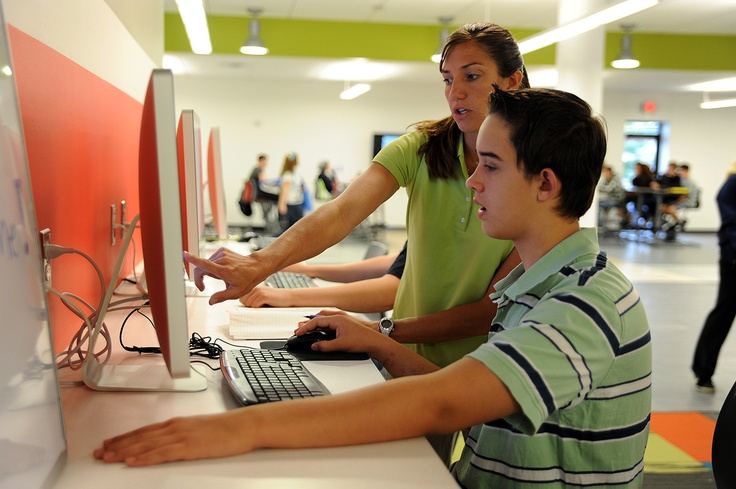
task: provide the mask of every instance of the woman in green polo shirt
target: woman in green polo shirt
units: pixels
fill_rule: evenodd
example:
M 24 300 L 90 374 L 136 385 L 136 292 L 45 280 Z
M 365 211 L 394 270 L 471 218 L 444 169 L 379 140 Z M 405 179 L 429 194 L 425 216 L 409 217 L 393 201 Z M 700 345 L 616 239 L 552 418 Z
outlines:
M 488 95 L 495 84 L 505 90 L 528 86 L 523 60 L 515 40 L 506 29 L 488 22 L 464 25 L 450 35 L 444 48 L 439 70 L 451 115 L 441 120 L 420 122 L 414 130 L 386 146 L 363 173 L 337 198 L 326 203 L 290 228 L 273 244 L 246 257 L 221 248 L 208 261 L 187 257 L 197 265 L 196 281 L 201 288 L 204 274 L 225 280 L 228 288 L 212 295 L 211 303 L 240 298 L 272 273 L 286 266 L 312 257 L 341 240 L 402 186 L 408 194 L 406 224 L 409 244 L 405 270 L 397 292 L 392 326 L 382 328 L 383 332 L 402 343 L 413 344 L 418 352 L 440 367 L 450 364 L 485 341 L 495 307 L 488 297 L 492 284 L 519 263 L 511 242 L 486 237 L 475 214 L 478 210 L 464 182 L 477 166 L 476 137 L 487 112 Z

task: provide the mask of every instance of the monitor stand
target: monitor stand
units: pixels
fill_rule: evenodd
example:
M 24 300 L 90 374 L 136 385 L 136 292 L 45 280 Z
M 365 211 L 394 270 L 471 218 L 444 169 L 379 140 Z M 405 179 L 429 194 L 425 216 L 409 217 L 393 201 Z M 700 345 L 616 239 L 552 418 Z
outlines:
M 104 299 L 89 338 L 88 353 L 81 368 L 83 382 L 91 389 L 101 391 L 169 391 L 190 392 L 201 391 L 207 389 L 207 378 L 203 366 L 191 366 L 188 378 L 171 378 L 168 367 L 164 364 L 132 365 L 115 365 L 101 364 L 94 355 L 97 338 L 100 334 L 108 306 L 111 300 L 116 282 L 119 276 L 127 249 L 140 216 L 136 216 L 127 227 L 123 244 Z

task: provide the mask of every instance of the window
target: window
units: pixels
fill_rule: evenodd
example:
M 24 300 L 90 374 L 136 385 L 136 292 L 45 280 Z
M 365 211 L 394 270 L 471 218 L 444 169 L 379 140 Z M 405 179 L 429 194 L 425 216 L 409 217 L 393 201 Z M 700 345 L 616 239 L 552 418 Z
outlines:
M 622 158 L 623 168 L 622 180 L 625 185 L 629 185 L 634 177 L 634 167 L 637 162 L 648 164 L 655 174 L 660 174 L 662 169 L 669 160 L 669 148 L 668 141 L 669 129 L 668 124 L 658 121 L 634 121 L 624 122 L 624 141 Z

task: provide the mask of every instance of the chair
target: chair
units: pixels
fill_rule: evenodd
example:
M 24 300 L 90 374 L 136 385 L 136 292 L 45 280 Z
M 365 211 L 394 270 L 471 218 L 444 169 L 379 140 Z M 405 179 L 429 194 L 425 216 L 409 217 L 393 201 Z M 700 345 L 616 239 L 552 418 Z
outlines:
M 379 256 L 383 256 L 388 254 L 389 249 L 388 249 L 387 245 L 382 242 L 376 241 L 371 241 L 369 244 L 363 259 L 367 259 Z
M 728 394 L 722 406 L 718 416 L 714 432 L 712 444 L 712 464 L 715 482 L 718 489 L 731 489 L 736 488 L 736 451 L 734 447 L 736 443 L 736 382 Z
M 379 256 L 383 256 L 387 255 L 389 250 L 387 245 L 382 242 L 378 241 L 371 241 L 368 246 L 363 259 L 367 259 Z M 379 320 L 386 315 L 386 311 L 375 313 L 367 313 L 365 314 L 369 319 L 374 320 Z
M 701 190 L 699 187 L 695 187 L 690 190 L 694 193 L 694 198 L 690 199 L 691 204 L 687 206 L 681 207 L 678 210 L 678 217 L 680 226 L 683 231 L 687 222 L 690 211 L 700 208 L 700 200 Z

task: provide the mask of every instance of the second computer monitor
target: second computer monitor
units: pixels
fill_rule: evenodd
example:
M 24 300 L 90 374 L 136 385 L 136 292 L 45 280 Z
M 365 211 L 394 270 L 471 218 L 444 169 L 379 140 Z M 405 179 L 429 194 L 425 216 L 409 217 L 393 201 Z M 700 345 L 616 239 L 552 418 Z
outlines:
M 202 167 L 202 151 L 200 121 L 196 113 L 192 109 L 182 110 L 179 119 L 177 129 L 177 144 L 178 154 L 182 233 L 184 250 L 193 255 L 200 256 L 204 231 L 204 211 Z M 187 263 L 186 270 L 189 280 L 193 279 L 193 265 Z
M 215 231 L 219 239 L 227 239 L 227 224 L 223 183 L 220 138 L 220 131 L 218 127 L 213 127 L 210 132 L 208 144 L 208 181 L 207 185 L 213 220 Z

